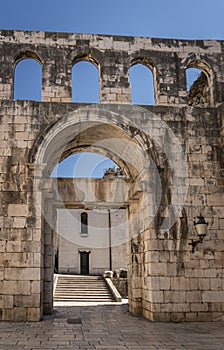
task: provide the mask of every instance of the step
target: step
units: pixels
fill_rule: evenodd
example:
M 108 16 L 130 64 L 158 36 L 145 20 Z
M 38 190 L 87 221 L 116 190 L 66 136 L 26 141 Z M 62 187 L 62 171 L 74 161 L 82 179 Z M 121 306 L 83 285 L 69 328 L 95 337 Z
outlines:
M 55 299 L 61 299 L 59 300 L 63 299 L 67 300 L 70 299 L 85 300 L 91 299 L 98 300 L 111 300 L 111 297 L 109 296 L 99 297 L 101 296 L 72 296 L 74 297 L 68 296 L 56 296 Z
M 108 302 L 115 301 L 113 296 L 110 290 L 102 277 L 98 276 L 91 276 L 57 275 L 57 282 L 54 293 L 54 301 L 59 302 Z

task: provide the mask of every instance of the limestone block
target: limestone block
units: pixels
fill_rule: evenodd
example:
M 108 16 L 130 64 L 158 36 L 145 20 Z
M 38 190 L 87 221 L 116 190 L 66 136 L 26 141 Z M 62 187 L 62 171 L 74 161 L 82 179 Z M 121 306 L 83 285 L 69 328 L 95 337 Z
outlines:
M 0 241 L 0 253 L 1 253 L 5 252 L 6 248 L 6 241 Z
M 171 315 L 170 313 L 158 312 L 153 312 L 155 313 L 151 313 L 150 319 L 151 321 L 160 322 L 170 322 L 171 320 Z
M 31 281 L 31 292 L 32 294 L 36 294 L 40 293 L 41 288 L 41 284 L 40 281 L 39 281 L 33 280 L 35 281 Z
M 205 277 L 216 278 L 217 276 L 217 270 L 215 269 L 206 269 L 205 272 Z
M 145 285 L 146 288 L 151 291 L 152 290 L 160 290 L 160 283 L 159 285 L 160 280 L 159 277 L 157 277 L 151 276 L 153 277 L 146 278 L 144 279 Z
M 151 291 L 150 296 L 152 297 L 150 298 L 153 303 L 162 303 L 164 302 L 164 298 L 163 291 Z
M 6 247 L 6 251 L 9 252 L 21 252 L 21 241 L 7 241 Z
M 16 114 L 14 122 L 17 124 L 29 125 L 27 124 L 29 124 L 28 119 L 28 117 L 27 116 L 17 115 Z
M 160 277 L 159 280 L 160 290 L 170 290 L 171 286 L 171 281 L 170 277 Z
M 13 253 L 4 253 L 4 265 L 8 267 L 29 267 L 33 266 L 33 254 L 31 253 L 19 253 L 15 252 Z M 1 259 L 1 254 L 0 257 Z
M 193 276 L 194 278 L 194 272 L 193 268 L 186 268 L 185 272 L 185 276 L 187 277 L 191 277 L 191 280 Z
M 198 268 L 194 269 L 194 277 L 205 277 L 205 274 L 206 270 L 205 269 L 201 269 Z
M 0 267 L 4 267 L 5 265 L 4 255 L 2 252 L 0 255 Z
M 21 247 L 23 252 L 35 253 L 39 253 L 41 249 L 41 244 L 40 242 L 36 242 L 30 241 L 32 242 L 22 242 Z
M 190 178 L 189 182 L 191 186 L 204 186 L 204 179 L 198 178 L 199 179 L 195 178 Z
M 16 320 L 14 318 L 14 312 L 12 308 L 3 308 L 2 311 L 2 320 L 8 321 L 12 321 Z
M 26 281 L 9 281 L 5 280 L 4 279 L 3 284 L 4 293 L 10 295 L 20 295 L 18 294 L 25 295 L 30 295 L 30 282 Z
M 186 294 L 187 302 L 191 303 L 196 302 L 200 302 L 198 303 L 202 302 L 202 295 L 201 291 L 187 291 Z
M 219 221 L 219 227 L 220 229 L 224 229 L 224 219 L 222 218 L 220 218 Z M 223 231 L 221 234 L 222 237 L 224 237 Z
M 190 289 L 189 280 L 189 278 L 183 277 L 171 277 L 171 290 L 176 290 L 176 291 L 180 290 L 184 290 L 186 291 Z
M 5 268 L 4 277 L 5 275 L 5 280 L 12 280 L 31 281 L 40 281 L 40 269 L 36 268 L 26 267 L 28 268 L 18 268 L 14 267 L 12 268 Z
M 221 278 L 211 278 L 209 279 L 210 281 L 210 288 L 207 288 L 208 291 L 209 289 L 218 291 L 222 289 L 222 282 Z
M 27 313 L 27 320 L 30 321 L 39 321 L 41 317 L 41 312 L 39 307 L 35 308 L 36 307 L 29 307 Z
M 210 282 L 209 278 L 200 278 L 199 281 L 199 290 L 209 290 L 210 288 Z
M 173 311 L 177 311 L 177 305 L 179 304 L 175 304 L 166 302 L 167 303 L 161 304 L 160 305 L 161 311 L 167 312 L 171 312 L 173 309 Z
M 191 303 L 190 306 L 191 311 L 194 312 L 207 312 L 208 310 L 208 304 L 204 303 Z
M 13 228 L 24 228 L 26 225 L 26 218 L 24 217 L 15 217 L 13 221 Z
M 208 194 L 207 197 L 207 202 L 208 206 L 224 206 L 223 199 L 223 194 L 221 193 L 214 193 L 212 194 Z
M 17 217 L 26 217 L 28 214 L 28 205 L 24 204 L 9 204 L 8 209 L 8 215 L 14 217 L 12 216 Z
M 177 272 L 177 263 L 169 263 L 165 264 L 167 265 L 167 276 L 176 276 Z
M 14 315 L 14 320 L 19 321 L 19 322 L 26 321 L 27 319 L 27 308 L 21 307 L 16 307 L 13 309 Z
M 142 291 L 139 287 L 138 289 L 136 288 L 134 289 L 133 290 L 132 295 L 133 299 L 136 299 L 137 297 L 137 299 L 142 297 Z
M 164 302 L 167 303 L 185 303 L 186 301 L 186 293 L 183 291 L 164 291 Z
M 13 308 L 13 296 L 11 295 L 1 295 L 0 300 L 0 308 L 4 309 L 9 308 Z
M 167 264 L 165 263 L 156 263 L 152 265 L 151 264 L 149 272 L 151 276 L 167 276 Z
M 171 311 L 176 312 L 174 311 L 178 312 L 184 312 L 186 313 L 190 311 L 190 307 L 188 303 L 180 303 L 176 304 L 173 304 L 173 310 L 170 311 L 173 312 Z
M 151 251 L 147 254 L 148 256 L 149 262 L 153 262 L 151 263 L 157 262 L 155 263 L 159 262 L 159 252 L 157 251 Z
M 41 230 L 39 229 L 36 229 L 32 230 L 32 236 L 34 243 L 35 241 L 40 242 L 41 238 Z
M 159 104 L 167 104 L 168 102 L 168 97 L 164 95 L 160 95 L 159 100 Z
M 205 260 L 199 260 L 199 264 L 200 268 L 204 269 L 208 269 L 210 265 L 209 266 L 209 261 Z
M 20 295 L 15 295 L 14 298 L 14 306 L 19 307 L 25 307 L 38 308 L 40 305 L 40 295 L 38 294 L 33 294 L 31 295 L 26 295 L 28 296 Z
M 186 313 L 186 321 L 190 322 L 197 321 L 198 321 L 198 313 L 196 312 L 190 312 Z
M 190 290 L 199 290 L 199 279 L 197 278 L 193 278 L 193 275 L 192 275 L 189 282 L 190 286 Z

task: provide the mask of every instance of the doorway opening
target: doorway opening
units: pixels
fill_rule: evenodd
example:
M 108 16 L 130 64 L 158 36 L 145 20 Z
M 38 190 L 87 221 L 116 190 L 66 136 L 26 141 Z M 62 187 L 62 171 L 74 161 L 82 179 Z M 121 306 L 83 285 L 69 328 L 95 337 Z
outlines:
M 116 212 L 123 208 L 126 216 L 125 227 L 125 235 L 121 229 L 112 244 L 117 245 L 121 243 L 127 247 L 126 254 L 128 269 L 128 275 L 131 276 L 130 296 L 134 303 L 131 309 L 134 313 L 141 309 L 141 302 L 135 289 L 135 283 L 141 275 L 141 266 L 139 262 L 141 258 L 141 251 L 136 248 L 139 244 L 141 230 L 147 226 L 156 209 L 156 205 L 149 211 L 150 215 L 140 223 L 138 214 L 143 209 L 148 210 L 149 204 L 148 199 L 142 200 L 143 192 L 141 185 L 142 181 L 149 182 L 148 171 L 150 165 L 152 175 L 156 182 L 158 177 L 155 168 L 146 151 L 147 144 L 143 133 L 135 128 L 131 127 L 125 118 L 117 126 L 117 119 L 106 109 L 102 112 L 100 108 L 88 106 L 88 114 L 82 110 L 76 111 L 52 126 L 46 135 L 43 143 L 39 146 L 36 158 L 36 168 L 41 169 L 43 186 L 44 190 L 37 201 L 41 198 L 42 214 L 43 266 L 42 270 L 43 288 L 43 313 L 51 313 L 53 309 L 53 264 L 57 243 L 58 232 L 57 225 L 57 211 L 64 210 L 71 217 L 70 210 L 93 211 L 106 211 L 108 216 L 108 210 Z M 82 151 L 96 152 L 109 158 L 117 164 L 122 171 L 106 171 L 104 178 L 75 178 L 67 179 L 50 177 L 55 166 L 71 155 Z M 67 231 L 70 236 L 65 237 L 68 241 L 74 233 L 73 226 L 70 226 L 71 230 Z M 104 245 L 100 247 L 109 251 L 108 238 L 107 242 L 100 240 Z M 79 249 L 85 250 L 93 247 L 84 245 L 79 245 Z M 90 233 L 90 216 L 88 216 L 88 236 Z M 94 235 L 92 235 L 92 245 L 96 242 Z M 105 231 L 105 227 L 100 227 L 101 234 Z M 89 263 L 89 271 L 92 263 L 92 254 Z M 65 219 L 65 227 L 70 222 Z M 57 261 L 60 267 L 60 254 Z M 79 238 L 84 238 L 80 233 Z M 49 274 L 52 270 L 52 278 Z M 98 220 L 94 220 L 97 225 Z M 119 221 L 117 217 L 116 223 Z
M 90 252 L 87 252 L 84 251 L 80 252 L 80 274 L 83 275 L 89 275 L 89 258 Z

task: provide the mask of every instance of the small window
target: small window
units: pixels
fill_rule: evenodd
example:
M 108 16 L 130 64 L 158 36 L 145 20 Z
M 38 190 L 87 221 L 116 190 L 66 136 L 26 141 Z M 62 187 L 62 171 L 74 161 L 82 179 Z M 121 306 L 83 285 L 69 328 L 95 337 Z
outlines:
M 82 212 L 81 215 L 81 234 L 86 235 L 88 234 L 88 214 L 86 212 Z
M 209 66 L 203 62 L 199 61 L 192 61 L 188 66 L 186 70 L 186 74 L 188 105 L 195 107 L 207 107 L 213 104 L 213 83 L 212 72 Z
M 155 104 L 154 89 L 154 78 L 152 70 L 145 65 L 140 63 L 137 63 L 130 68 L 130 78 L 132 97 L 132 104 L 153 105 Z
M 72 102 L 100 103 L 100 86 L 99 71 L 97 67 L 92 63 L 86 61 L 82 61 L 75 64 L 72 69 Z
M 42 79 L 42 68 L 39 62 L 34 59 L 30 58 L 26 58 L 16 64 L 14 75 L 14 100 L 32 100 L 41 101 Z
M 196 81 L 197 81 L 200 76 L 202 72 L 200 69 L 196 68 L 187 68 L 186 71 L 186 77 L 187 87 L 187 91 L 190 91 L 191 88 L 195 82 Z

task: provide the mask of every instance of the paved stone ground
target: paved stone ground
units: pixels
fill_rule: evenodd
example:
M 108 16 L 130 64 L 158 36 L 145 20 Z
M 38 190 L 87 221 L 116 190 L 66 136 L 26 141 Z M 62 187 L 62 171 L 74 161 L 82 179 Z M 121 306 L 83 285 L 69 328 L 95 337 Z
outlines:
M 43 321 L 35 323 L 27 322 L 18 323 L 6 322 L 0 322 L 0 350 L 42 349 L 43 350 L 61 349 L 65 350 L 72 349 L 95 349 L 120 350 L 129 349 L 134 350 L 145 349 L 150 350 L 154 349 L 165 350 L 224 350 L 224 323 L 152 323 L 142 318 L 132 316 L 128 311 L 128 305 L 112 305 L 87 306 L 57 307 L 53 316 L 45 317 Z

